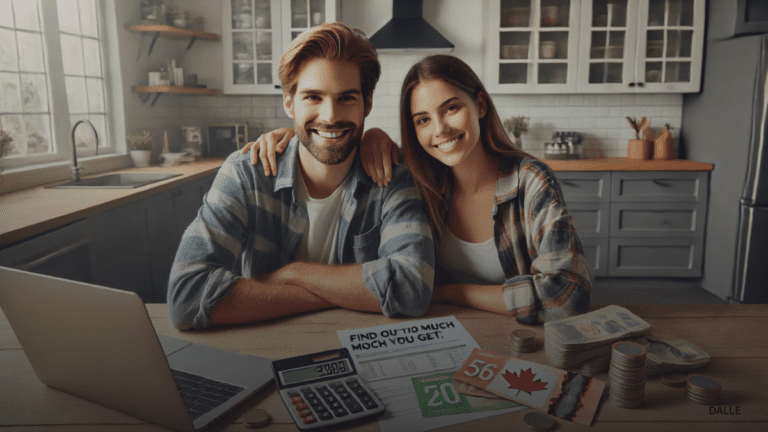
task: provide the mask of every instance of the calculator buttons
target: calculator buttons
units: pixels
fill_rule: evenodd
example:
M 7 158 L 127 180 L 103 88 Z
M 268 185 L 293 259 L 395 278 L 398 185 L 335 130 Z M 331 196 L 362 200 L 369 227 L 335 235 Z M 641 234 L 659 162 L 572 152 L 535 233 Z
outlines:
M 303 398 L 302 400 L 301 396 L 295 395 L 297 396 L 291 396 L 290 399 L 291 403 L 294 405 L 301 403 L 303 403 Z
M 333 412 L 336 417 L 341 417 L 346 415 L 349 413 L 343 408 L 336 408 L 338 409 L 334 409 Z
M 300 412 L 309 408 L 307 404 L 302 402 L 303 403 L 300 403 L 294 404 L 296 410 Z
M 333 418 L 333 416 L 328 410 L 322 412 L 318 412 L 318 416 L 320 419 L 321 420 L 325 421 Z
M 304 424 L 308 424 L 316 422 L 317 420 L 314 415 L 310 415 L 306 417 L 303 417 L 303 422 Z
M 354 399 L 350 398 L 344 398 L 346 399 L 342 399 L 342 401 L 347 408 L 348 408 L 350 412 L 355 413 L 363 411 L 363 409 Z

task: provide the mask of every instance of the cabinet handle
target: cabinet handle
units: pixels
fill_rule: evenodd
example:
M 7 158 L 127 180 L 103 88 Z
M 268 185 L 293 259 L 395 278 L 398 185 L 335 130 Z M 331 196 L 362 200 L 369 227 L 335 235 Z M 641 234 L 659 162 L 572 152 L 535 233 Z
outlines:
M 664 187 L 668 187 L 672 186 L 670 184 L 657 179 L 653 179 L 652 182 L 657 185 Z
M 79 248 L 89 244 L 92 241 L 89 239 L 82 239 L 73 243 L 60 248 L 46 254 L 41 257 L 35 257 L 17 264 L 14 267 L 21 270 L 30 270 L 42 265 L 51 260 L 61 256 Z
M 631 83 L 629 83 L 628 85 L 629 87 L 633 87 L 637 84 L 633 82 Z
M 564 184 L 564 185 L 573 187 L 577 187 L 578 185 L 569 180 L 561 180 L 560 183 Z
M 640 87 L 644 87 L 644 83 L 641 82 L 636 84 L 638 85 L 636 86 Z

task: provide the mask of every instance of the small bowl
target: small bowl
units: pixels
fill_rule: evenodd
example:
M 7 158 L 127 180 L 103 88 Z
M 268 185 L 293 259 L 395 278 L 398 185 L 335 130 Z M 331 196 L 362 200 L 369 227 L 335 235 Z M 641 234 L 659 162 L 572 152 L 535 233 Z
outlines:
M 528 59 L 528 45 L 502 45 L 502 59 Z

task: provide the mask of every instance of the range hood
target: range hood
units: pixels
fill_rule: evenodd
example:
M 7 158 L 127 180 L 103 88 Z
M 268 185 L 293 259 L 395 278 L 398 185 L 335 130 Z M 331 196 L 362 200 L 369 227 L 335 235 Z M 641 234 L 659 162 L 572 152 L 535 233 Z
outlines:
M 423 0 L 393 0 L 393 18 L 373 35 L 369 39 L 379 52 L 396 52 L 413 51 L 436 52 L 449 52 L 455 47 L 423 18 Z

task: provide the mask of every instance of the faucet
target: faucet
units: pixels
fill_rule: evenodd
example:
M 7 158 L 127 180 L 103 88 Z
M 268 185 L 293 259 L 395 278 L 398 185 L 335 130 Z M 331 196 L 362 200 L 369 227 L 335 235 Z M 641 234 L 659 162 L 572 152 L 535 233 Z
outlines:
M 77 159 L 77 154 L 75 137 L 75 133 L 78 126 L 82 123 L 87 123 L 92 129 L 94 133 L 95 138 L 95 142 L 96 152 L 98 152 L 98 146 L 99 146 L 97 130 L 89 120 L 84 119 L 79 121 L 73 126 L 72 133 L 73 157 L 73 165 L 71 169 L 72 173 L 72 180 L 76 182 L 80 181 L 79 174 L 82 168 L 83 167 L 78 166 Z

